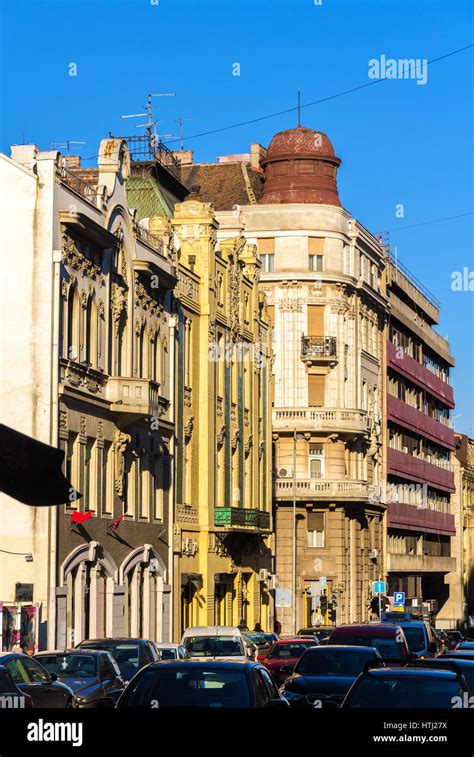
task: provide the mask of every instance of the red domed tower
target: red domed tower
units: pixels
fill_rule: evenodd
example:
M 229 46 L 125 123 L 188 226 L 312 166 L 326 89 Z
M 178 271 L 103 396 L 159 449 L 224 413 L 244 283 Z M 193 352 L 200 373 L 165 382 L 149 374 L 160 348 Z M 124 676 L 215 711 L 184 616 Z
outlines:
M 259 202 L 265 204 L 316 203 L 342 207 L 338 194 L 336 175 L 341 161 L 335 154 L 331 141 L 324 133 L 300 126 L 277 133 L 271 141 L 264 159 L 260 162 L 264 172 L 264 187 Z

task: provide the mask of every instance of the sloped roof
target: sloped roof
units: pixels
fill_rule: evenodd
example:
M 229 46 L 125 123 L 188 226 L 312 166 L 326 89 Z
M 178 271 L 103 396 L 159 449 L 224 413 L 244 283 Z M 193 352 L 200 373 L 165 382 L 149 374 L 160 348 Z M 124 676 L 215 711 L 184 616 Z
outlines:
M 211 202 L 217 210 L 229 210 L 235 205 L 248 205 L 259 200 L 263 190 L 263 173 L 252 168 L 250 164 L 239 161 L 234 163 L 219 163 L 183 165 L 181 169 L 182 180 L 191 192 L 187 199 L 194 199 L 203 202 Z M 253 199 L 248 189 L 244 173 L 245 169 L 251 189 L 255 199 Z

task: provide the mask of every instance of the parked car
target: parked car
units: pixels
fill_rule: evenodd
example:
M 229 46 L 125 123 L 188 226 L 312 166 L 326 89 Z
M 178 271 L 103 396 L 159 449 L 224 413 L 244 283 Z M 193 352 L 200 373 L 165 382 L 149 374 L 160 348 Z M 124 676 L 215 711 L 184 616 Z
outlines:
M 461 632 L 457 631 L 446 630 L 445 633 L 449 641 L 450 649 L 454 649 L 458 644 L 465 640 Z
M 323 639 L 327 639 L 331 634 L 334 629 L 334 626 L 315 626 L 311 627 L 301 628 L 297 633 L 297 637 L 312 637 L 317 639 L 321 643 Z
M 437 664 L 441 667 L 447 662 L 454 662 L 462 673 L 472 692 L 474 692 L 474 653 L 472 657 L 462 657 L 460 652 L 458 655 L 454 652 L 448 652 L 444 655 L 436 658 L 429 662 Z
M 463 641 L 458 644 L 457 643 L 456 650 L 470 651 L 474 651 L 474 641 L 463 640 Z
M 190 627 L 184 631 L 181 642 L 191 657 L 219 657 L 246 660 L 255 656 L 255 647 L 245 643 L 244 635 L 238 627 L 224 626 L 215 626 L 211 627 L 204 626 L 202 627 Z
M 75 706 L 74 695 L 71 689 L 67 685 L 57 680 L 56 674 L 50 674 L 39 662 L 28 655 L 10 652 L 12 653 L 0 653 L 0 665 L 5 667 L 15 684 L 22 693 L 31 697 L 35 708 L 69 708 Z
M 415 620 L 411 619 L 401 619 L 390 623 L 393 625 L 394 623 L 403 629 L 410 652 L 417 658 L 424 657 L 433 657 L 442 650 L 442 643 L 433 632 L 435 630 L 430 627 L 428 622 L 421 620 Z M 386 614 L 382 618 L 382 622 L 390 622 L 385 619 L 387 616 L 392 617 L 395 613 Z
M 4 665 L 0 665 L 0 709 L 33 708 L 33 701 L 30 695 L 20 689 L 14 681 L 7 669 Z
M 161 660 L 186 659 L 190 657 L 186 649 L 182 644 L 172 643 L 156 643 L 155 646 L 157 650 L 158 654 L 158 659 Z
M 427 709 L 436 708 L 451 709 L 456 696 L 463 702 L 465 696 L 470 696 L 471 691 L 460 670 L 441 668 L 437 669 L 424 667 L 425 661 L 402 668 L 392 668 L 370 667 L 370 663 L 353 684 L 342 703 L 342 709 L 380 708 L 391 709 Z
M 451 644 L 449 638 L 444 630 L 440 629 L 436 629 L 436 632 L 442 643 L 442 648 L 441 653 L 444 653 L 443 654 L 450 649 L 451 649 Z
M 95 707 L 102 698 L 109 697 L 116 701 L 124 688 L 124 683 L 118 666 L 110 652 L 103 650 L 76 650 L 41 652 L 33 656 L 38 660 L 49 673 L 57 676 L 57 679 L 66 684 L 74 693 L 76 704 L 79 708 Z
M 293 671 L 295 665 L 304 652 L 310 647 L 318 646 L 319 642 L 313 638 L 304 639 L 302 638 L 295 638 L 293 639 L 280 639 L 273 644 L 266 655 L 258 655 L 257 659 L 271 674 L 277 685 L 281 685 L 285 680 Z
M 380 653 L 373 647 L 329 645 L 308 648 L 296 663 L 293 673 L 285 681 L 280 691 L 289 702 L 291 706 L 314 706 L 316 701 L 323 703 L 330 701 L 338 703 L 342 702 L 350 687 L 369 661 L 382 660 Z
M 403 662 L 412 659 L 403 629 L 398 625 L 381 622 L 382 623 L 352 624 L 338 626 L 333 630 L 329 639 L 329 645 L 337 644 L 375 647 L 384 659 Z
M 265 654 L 270 648 L 273 643 L 280 637 L 275 633 L 271 633 L 250 631 L 248 632 L 243 632 L 244 639 L 248 644 L 254 646 L 257 655 Z
M 131 679 L 141 668 L 150 663 L 158 660 L 158 654 L 154 643 L 148 640 L 137 638 L 105 638 L 101 639 L 91 639 L 85 640 L 79 643 L 75 648 L 82 650 L 88 649 L 97 650 L 104 650 L 111 653 L 119 668 L 124 684 L 127 684 Z
M 210 708 L 231 709 L 275 708 L 288 709 L 289 705 L 285 698 L 281 696 L 270 675 L 262 665 L 253 661 L 207 660 L 190 659 L 192 660 L 164 661 L 152 664 L 138 673 L 121 696 L 117 704 L 118 709 L 133 707 L 157 709 L 170 708 Z

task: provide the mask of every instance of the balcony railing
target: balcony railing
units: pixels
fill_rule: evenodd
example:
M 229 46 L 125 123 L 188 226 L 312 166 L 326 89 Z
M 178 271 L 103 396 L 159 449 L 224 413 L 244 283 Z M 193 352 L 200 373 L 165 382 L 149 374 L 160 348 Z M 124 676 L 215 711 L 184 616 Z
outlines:
M 454 517 L 451 513 L 440 512 L 426 507 L 419 507 L 399 502 L 388 502 L 388 527 L 406 530 L 423 531 L 453 535 L 456 533 Z
M 168 409 L 170 402 L 159 394 L 160 384 L 150 379 L 123 377 L 110 377 L 107 384 L 106 397 L 112 404 L 112 410 L 123 413 L 140 416 L 146 416 L 150 415 L 160 417 L 164 416 Z
M 426 483 L 431 486 L 449 492 L 455 492 L 453 468 L 451 464 L 446 462 L 441 466 L 399 450 L 388 447 L 388 472 L 393 475 L 409 480 L 420 483 Z
M 301 355 L 304 360 L 319 358 L 335 358 L 337 345 L 336 341 L 336 337 L 330 336 L 304 336 L 303 334 L 301 342 Z
M 363 500 L 374 499 L 373 491 L 370 488 L 367 481 L 342 480 L 302 479 L 297 479 L 294 483 L 292 478 L 285 479 L 281 478 L 277 478 L 274 482 L 274 494 L 277 499 L 293 499 L 293 495 L 298 499 L 306 499 L 314 497 L 321 498 L 355 499 Z
M 181 169 L 180 162 L 166 146 L 162 142 L 147 135 L 142 135 L 138 136 L 134 136 L 124 137 L 128 145 L 132 161 L 156 161 L 165 168 L 176 178 L 180 181 Z
M 317 409 L 300 407 L 300 408 L 273 409 L 273 426 L 274 430 L 290 429 L 332 431 L 345 431 L 359 433 L 367 433 L 367 412 L 363 410 L 339 409 L 325 408 Z
M 409 355 L 400 347 L 389 341 L 387 343 L 387 356 L 388 366 L 412 381 L 419 386 L 427 391 L 442 402 L 452 408 L 454 407 L 454 395 L 452 386 L 441 379 Z
M 63 183 L 90 203 L 95 207 L 97 207 L 97 197 L 98 193 L 97 188 L 82 179 L 73 172 L 68 170 L 65 166 L 58 166 L 58 175 L 62 183 Z
M 216 507 L 214 513 L 214 523 L 216 527 L 235 527 L 256 528 L 264 530 L 268 530 L 270 526 L 270 515 L 268 512 L 260 511 L 256 509 L 239 507 Z
M 449 427 L 393 396 L 389 394 L 387 398 L 388 419 L 417 433 L 421 433 L 427 438 L 452 450 L 455 449 L 454 431 Z
M 136 235 L 138 239 L 146 244 L 158 253 L 164 256 L 164 248 L 162 239 L 150 233 L 149 231 L 139 224 L 136 224 Z

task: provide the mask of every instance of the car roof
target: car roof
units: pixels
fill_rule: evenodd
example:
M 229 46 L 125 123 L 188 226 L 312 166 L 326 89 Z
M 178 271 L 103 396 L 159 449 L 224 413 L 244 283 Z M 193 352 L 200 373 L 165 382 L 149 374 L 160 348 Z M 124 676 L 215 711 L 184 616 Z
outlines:
M 222 668 L 239 669 L 253 667 L 261 667 L 259 663 L 251 660 L 233 660 L 222 658 L 204 658 L 193 658 L 181 660 L 165 660 L 153 662 L 146 667 L 147 670 L 152 669 L 159 669 L 163 666 L 174 667 L 209 667 Z
M 239 635 L 246 631 L 235 626 L 198 626 L 196 627 L 188 627 L 183 633 L 183 637 L 192 635 L 211 636 L 228 634 Z
M 343 636 L 356 634 L 360 636 L 394 637 L 400 629 L 400 625 L 387 623 L 376 623 L 372 624 L 366 624 L 360 625 L 354 624 L 342 625 L 335 628 L 331 636 Z
M 291 637 L 282 639 L 281 638 L 274 641 L 274 645 L 278 645 L 291 643 L 298 644 L 303 644 L 306 642 L 311 642 L 314 640 L 310 638 L 312 637 L 305 638 L 307 639 L 300 637 Z
M 176 643 L 166 642 L 168 643 L 156 642 L 155 645 L 157 649 L 176 649 L 182 646 L 182 644 L 180 643 Z
M 89 655 L 100 654 L 100 655 L 109 654 L 107 650 L 95 649 L 86 649 L 77 648 L 73 649 L 53 650 L 46 650 L 36 653 L 32 656 L 37 657 L 52 655 L 74 655 L 78 654 L 82 655 L 87 654 Z
M 134 642 L 138 643 L 143 642 L 149 642 L 148 639 L 139 638 L 121 637 L 102 637 L 104 638 L 85 639 L 78 643 L 78 647 L 82 644 L 105 643 L 130 642 Z
M 373 668 L 363 674 L 378 677 L 385 677 L 389 678 L 396 677 L 417 677 L 440 678 L 451 680 L 456 680 L 457 674 L 453 671 L 444 669 L 436 670 L 429 668 L 418 667 L 408 668 L 397 668 L 385 667 L 383 668 Z
M 335 626 L 330 626 L 322 625 L 320 626 L 315 626 L 303 627 L 299 629 L 298 634 L 305 632 L 313 632 L 321 630 L 334 630 Z
M 375 647 L 367 645 L 368 646 L 358 645 L 348 645 L 328 644 L 319 646 L 309 647 L 306 654 L 321 653 L 328 650 L 333 651 L 337 653 L 349 652 L 359 652 L 364 651 L 373 653 L 379 656 L 378 650 Z

